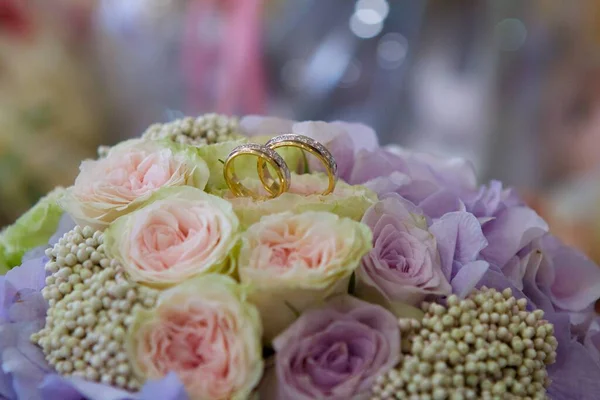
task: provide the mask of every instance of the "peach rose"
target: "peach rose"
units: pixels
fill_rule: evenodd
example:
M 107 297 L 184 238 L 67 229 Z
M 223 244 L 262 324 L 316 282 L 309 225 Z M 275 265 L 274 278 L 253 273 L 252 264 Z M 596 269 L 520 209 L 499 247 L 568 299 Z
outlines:
M 368 227 L 361 223 L 326 212 L 305 212 L 300 214 L 284 213 L 266 216 L 259 222 L 249 227 L 242 237 L 242 244 L 238 261 L 241 283 L 247 283 L 256 289 L 250 296 L 250 300 L 256 304 L 261 312 L 266 339 L 270 340 L 292 323 L 299 313 L 332 294 L 346 293 L 350 276 L 359 264 L 361 259 L 371 248 L 372 235 Z
M 192 187 L 163 188 L 152 196 L 147 204 L 138 210 L 115 221 L 105 233 L 105 243 L 107 252 L 120 261 L 126 271 L 133 280 L 153 286 L 163 287 L 179 283 L 195 275 L 213 272 L 227 272 L 228 267 L 232 266 L 229 255 L 238 239 L 239 222 L 229 202 Z
M 247 302 L 244 288 L 229 277 L 213 274 L 198 277 L 167 290 L 160 295 L 156 309 L 139 311 L 129 331 L 127 347 L 134 370 L 142 380 L 160 378 L 172 371 L 176 373 L 184 385 L 191 400 L 245 400 L 261 378 L 263 368 L 260 319 L 256 308 Z
M 80 173 L 62 201 L 62 205 L 78 224 L 91 226 L 98 229 L 104 228 L 117 218 L 130 212 L 135 209 L 159 188 L 188 185 L 203 189 L 208 181 L 209 173 L 207 164 L 191 150 L 177 150 L 166 147 L 158 142 L 138 140 L 132 140 L 113 147 L 106 158 L 85 161 L 81 164 Z

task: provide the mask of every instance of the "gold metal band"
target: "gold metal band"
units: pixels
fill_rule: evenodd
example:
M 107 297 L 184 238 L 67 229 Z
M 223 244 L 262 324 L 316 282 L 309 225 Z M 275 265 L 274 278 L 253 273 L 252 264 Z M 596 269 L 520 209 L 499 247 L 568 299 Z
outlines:
M 227 184 L 233 195 L 237 197 L 251 197 L 257 200 L 264 200 L 277 197 L 289 189 L 290 177 L 290 172 L 288 167 L 284 160 L 279 154 L 269 147 L 257 144 L 244 144 L 233 149 L 226 160 L 224 166 L 224 177 Z M 262 166 L 259 175 L 264 186 L 268 193 L 267 197 L 248 189 L 241 183 L 235 172 L 234 161 L 238 156 L 250 155 L 258 157 L 258 163 Z M 272 183 L 266 185 L 264 179 L 262 170 L 267 170 L 267 163 L 275 170 L 276 176 Z
M 309 137 L 295 134 L 284 134 L 271 139 L 264 145 L 273 150 L 282 147 L 290 146 L 298 148 L 311 154 L 318 158 L 326 168 L 329 180 L 329 184 L 326 190 L 320 194 L 327 195 L 334 191 L 338 178 L 337 167 L 337 163 L 327 148 L 320 143 Z M 272 186 L 270 182 L 270 175 L 267 169 L 265 159 L 259 158 L 257 166 L 259 177 L 265 188 Z

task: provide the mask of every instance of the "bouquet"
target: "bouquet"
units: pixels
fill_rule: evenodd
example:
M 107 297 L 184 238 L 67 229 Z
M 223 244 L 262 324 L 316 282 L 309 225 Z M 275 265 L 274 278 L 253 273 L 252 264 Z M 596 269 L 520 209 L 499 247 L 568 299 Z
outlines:
M 204 399 L 540 399 L 569 400 L 598 398 L 600 391 L 600 323 L 596 303 L 600 295 L 600 268 L 576 250 L 566 246 L 549 233 L 547 224 L 510 189 L 495 181 L 479 187 L 470 163 L 378 145 L 376 134 L 364 125 L 339 122 L 297 122 L 253 116 L 236 119 L 217 114 L 153 125 L 142 136 L 102 150 L 98 159 L 84 161 L 73 186 L 52 192 L 1 234 L 0 259 L 7 271 L 0 281 L 0 397 L 10 399 L 158 399 L 163 400 Z

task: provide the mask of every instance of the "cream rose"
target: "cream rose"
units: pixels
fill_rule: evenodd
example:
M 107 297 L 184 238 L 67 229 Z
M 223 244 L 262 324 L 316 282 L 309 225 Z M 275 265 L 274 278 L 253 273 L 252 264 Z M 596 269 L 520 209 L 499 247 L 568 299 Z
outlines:
M 229 277 L 213 274 L 198 277 L 167 290 L 160 295 L 156 309 L 149 311 L 145 310 L 137 313 L 128 334 L 127 347 L 134 370 L 141 379 L 158 379 L 172 371 L 176 373 L 184 385 L 191 400 L 245 400 L 261 378 L 263 368 L 260 319 L 256 308 L 247 302 L 244 288 Z
M 73 185 L 61 201 L 61 205 L 79 225 L 88 225 L 101 230 L 117 218 L 132 211 L 149 198 L 151 194 L 161 187 L 192 186 L 202 189 L 206 186 L 209 176 L 208 165 L 194 152 L 189 150 L 176 150 L 154 141 L 132 140 L 114 147 L 105 158 L 84 161 L 81 165 L 80 172 Z
M 299 313 L 319 302 L 331 295 L 347 291 L 350 276 L 358 265 L 361 259 L 371 248 L 372 234 L 366 225 L 326 212 L 305 212 L 300 214 L 284 213 L 266 216 L 259 222 L 249 227 L 243 235 L 239 258 L 239 275 L 242 283 L 248 283 L 255 289 L 250 296 L 250 300 L 256 304 L 261 312 L 266 340 L 270 340 L 292 323 Z
M 213 272 L 226 272 L 233 266 L 229 256 L 238 239 L 239 223 L 230 203 L 222 199 L 192 187 L 163 188 L 152 196 L 147 205 L 134 212 L 115 221 L 106 232 L 105 237 L 106 248 L 109 254 L 120 261 L 126 271 L 133 280 L 153 286 L 163 287 L 179 283 L 195 275 Z
M 234 197 L 228 190 L 218 193 L 230 201 L 243 226 L 248 226 L 259 221 L 264 216 L 289 211 L 296 213 L 308 211 L 319 211 L 330 212 L 342 217 L 346 217 L 357 221 L 361 220 L 366 210 L 378 200 L 375 193 L 364 187 L 356 185 L 350 185 L 342 181 L 338 182 L 333 193 L 326 196 L 319 195 L 328 185 L 328 176 L 322 173 L 304 174 L 296 174 L 292 173 L 290 190 L 275 199 L 264 201 L 256 201 L 247 197 Z M 258 179 L 244 179 L 243 184 L 252 190 L 266 194 Z

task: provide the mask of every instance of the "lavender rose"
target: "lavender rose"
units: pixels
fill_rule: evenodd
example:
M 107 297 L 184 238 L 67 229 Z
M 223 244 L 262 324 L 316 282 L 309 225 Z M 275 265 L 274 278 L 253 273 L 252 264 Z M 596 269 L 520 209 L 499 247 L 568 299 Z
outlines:
M 361 301 L 349 296 L 340 296 L 334 298 L 323 308 L 307 312 L 274 341 L 278 390 L 277 398 L 289 400 L 336 399 L 349 399 L 368 392 L 377 376 L 387 371 L 398 363 L 400 355 L 400 334 L 396 318 L 382 307 Z
M 360 297 L 369 297 L 370 301 L 379 301 L 373 298 L 375 288 L 389 302 L 404 302 L 415 305 L 419 303 L 428 295 L 443 295 L 451 293 L 451 287 L 442 270 L 435 237 L 428 231 L 426 219 L 414 205 L 398 196 L 391 196 L 375 204 L 365 213 L 362 222 L 368 225 L 373 232 L 374 240 L 373 250 L 363 258 L 362 264 L 357 274 L 357 292 Z

